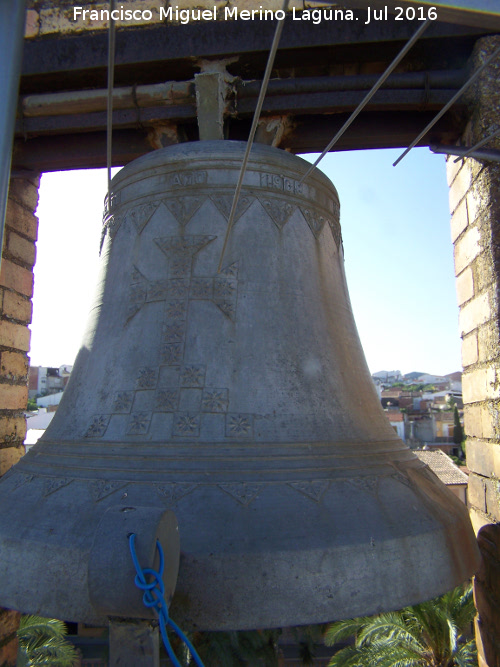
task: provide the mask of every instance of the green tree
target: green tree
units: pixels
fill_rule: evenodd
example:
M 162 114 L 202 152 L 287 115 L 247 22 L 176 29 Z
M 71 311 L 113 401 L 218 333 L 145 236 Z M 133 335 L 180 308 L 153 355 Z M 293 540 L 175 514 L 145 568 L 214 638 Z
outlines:
M 17 632 L 18 640 L 18 646 L 17 667 L 72 667 L 78 656 L 75 647 L 65 638 L 67 632 L 65 624 L 61 621 L 29 615 L 21 617 L 20 626 Z
M 224 632 L 197 632 L 189 637 L 204 664 L 208 667 L 278 667 L 279 650 L 277 643 L 281 630 L 252 630 L 254 631 Z M 171 633 L 170 638 L 174 649 L 183 667 L 192 667 L 193 663 L 185 646 L 175 634 Z
M 292 628 L 292 634 L 296 642 L 298 650 L 298 656 L 300 660 L 300 664 L 306 666 L 310 666 L 315 664 L 314 660 L 316 652 L 316 648 L 323 643 L 323 638 L 326 627 L 325 625 L 309 625 Z
M 278 643 L 282 632 L 281 628 L 271 630 L 260 630 L 225 632 L 195 632 L 189 637 L 206 667 L 278 667 L 282 655 Z M 316 648 L 323 644 L 323 637 L 326 625 L 311 625 L 291 628 L 291 633 L 295 640 L 300 664 L 306 666 L 314 664 Z M 186 647 L 173 632 L 168 634 L 175 652 L 183 667 L 192 667 L 194 663 Z
M 447 407 L 446 410 L 453 410 L 456 406 L 456 399 L 451 395 L 449 395 L 446 400 Z
M 351 636 L 355 636 L 355 643 L 337 652 L 330 661 L 329 667 L 421 667 L 477 667 L 477 653 L 474 639 L 464 640 L 463 632 L 469 632 L 475 612 L 472 593 L 472 584 L 465 588 L 459 587 L 433 600 L 395 612 L 343 621 L 332 624 L 327 630 L 325 636 L 325 643 L 330 646 Z

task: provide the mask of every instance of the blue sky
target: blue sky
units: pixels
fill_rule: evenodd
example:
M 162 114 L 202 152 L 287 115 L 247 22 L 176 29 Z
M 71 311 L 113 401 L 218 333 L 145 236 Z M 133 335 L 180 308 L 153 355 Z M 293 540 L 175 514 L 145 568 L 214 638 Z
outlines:
M 426 148 L 412 150 L 395 168 L 392 164 L 402 151 L 398 150 L 357 151 L 328 154 L 319 166 L 331 179 L 339 192 L 347 278 L 351 300 L 360 337 L 371 371 L 400 369 L 403 373 L 415 370 L 439 374 L 450 373 L 461 368 L 458 310 L 456 298 L 445 157 L 433 154 Z
M 448 198 L 444 157 L 435 155 L 424 148 L 414 150 L 395 168 L 391 166 L 401 150 L 341 152 L 327 155 L 319 166 L 337 186 L 341 203 L 341 218 L 349 292 L 362 344 L 371 371 L 400 369 L 403 373 L 415 370 L 439 374 L 460 370 L 460 346 L 453 266 L 453 248 L 450 240 Z M 102 210 L 107 181 L 105 170 L 43 174 L 38 211 L 40 221 L 35 280 L 31 359 L 33 365 L 57 366 L 72 362 L 77 352 L 91 302 L 97 270 Z M 303 156 L 312 161 L 316 156 Z

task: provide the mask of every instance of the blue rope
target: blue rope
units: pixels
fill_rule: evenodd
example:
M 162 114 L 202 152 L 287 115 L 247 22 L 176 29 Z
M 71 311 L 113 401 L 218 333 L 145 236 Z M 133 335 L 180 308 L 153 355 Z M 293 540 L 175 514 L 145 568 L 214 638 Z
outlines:
M 136 552 L 135 545 L 136 534 L 131 534 L 129 538 L 129 545 L 132 559 L 136 572 L 134 580 L 136 586 L 144 591 L 143 598 L 143 602 L 146 607 L 152 608 L 158 615 L 161 634 L 166 651 L 174 667 L 181 667 L 181 666 L 171 646 L 167 631 L 167 626 L 171 627 L 185 644 L 198 667 L 204 667 L 202 662 L 191 642 L 175 622 L 169 617 L 168 608 L 164 597 L 165 589 L 162 578 L 164 569 L 164 557 L 163 550 L 158 539 L 156 543 L 160 558 L 159 573 L 151 568 L 141 568 Z M 146 576 L 148 575 L 153 579 L 147 584 Z

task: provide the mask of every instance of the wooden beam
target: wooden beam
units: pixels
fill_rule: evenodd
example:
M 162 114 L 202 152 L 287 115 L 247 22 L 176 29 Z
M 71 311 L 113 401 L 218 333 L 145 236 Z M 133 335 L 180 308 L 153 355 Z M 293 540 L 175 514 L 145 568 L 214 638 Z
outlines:
M 14 142 L 13 169 L 33 169 L 48 171 L 102 167 L 106 166 L 106 132 L 90 132 L 86 133 L 31 138 L 26 141 L 19 139 Z M 434 115 L 433 111 L 387 112 L 369 110 L 362 114 L 341 140 L 335 150 L 356 150 L 376 148 L 406 147 Z M 293 129 L 288 130 L 280 146 L 296 153 L 320 152 L 347 118 L 347 113 L 331 115 L 301 115 L 291 118 Z M 137 128 L 113 131 L 113 166 L 121 166 L 153 149 L 146 130 Z M 459 137 L 461 130 L 460 119 L 453 114 L 447 114 L 420 145 L 432 143 L 453 143 Z M 251 118 L 241 121 L 231 120 L 229 126 L 229 139 L 247 141 Z M 190 124 L 181 126 L 186 140 L 197 140 L 197 126 L 195 120 Z
M 193 54 L 198 58 L 220 58 L 237 56 L 237 61 L 229 67 L 230 73 L 247 79 L 261 74 L 272 38 L 273 22 L 262 21 L 257 31 L 252 22 L 236 21 L 211 23 L 209 31 L 204 24 L 197 23 L 140 28 L 117 32 L 115 85 L 119 86 L 148 84 L 171 79 L 182 80 L 192 79 L 198 69 Z M 274 69 L 311 67 L 319 70 L 328 69 L 328 63 L 378 61 L 393 57 L 394 53 L 409 39 L 416 29 L 411 23 L 390 21 L 367 25 L 361 31 L 357 21 L 339 23 L 325 22 L 315 25 L 308 22 L 287 20 Z M 105 34 L 96 33 L 50 39 L 25 40 L 21 94 L 88 88 L 105 88 L 107 43 Z M 446 39 L 447 62 L 453 61 L 457 52 L 463 52 L 466 59 L 476 38 L 492 31 L 434 22 L 423 36 L 421 44 L 415 53 L 421 60 L 424 55 L 429 69 L 439 69 L 428 62 L 431 57 L 442 58 Z M 362 11 L 360 19 L 366 18 Z

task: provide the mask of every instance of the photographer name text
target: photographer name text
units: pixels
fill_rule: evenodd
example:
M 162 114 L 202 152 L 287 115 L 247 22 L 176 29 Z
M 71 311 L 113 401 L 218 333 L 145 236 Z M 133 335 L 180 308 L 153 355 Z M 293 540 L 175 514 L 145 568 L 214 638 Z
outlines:
M 283 20 L 286 15 L 283 10 L 257 9 L 245 10 L 227 6 L 219 8 L 215 6 L 204 9 L 181 9 L 171 6 L 167 8 L 161 7 L 156 10 L 148 9 L 127 9 L 122 6 L 111 11 L 106 9 L 87 9 L 76 5 L 73 9 L 73 21 L 105 21 L 136 22 L 150 22 L 156 20 L 174 22 L 185 24 L 192 22 L 225 21 L 239 20 L 248 21 L 270 21 Z M 437 7 L 419 6 L 395 7 L 390 13 L 387 6 L 375 9 L 368 6 L 366 20 L 349 9 L 328 8 L 298 10 L 294 7 L 288 15 L 293 21 L 308 21 L 316 25 L 323 22 L 360 21 L 366 25 L 374 21 L 414 21 L 437 20 Z

